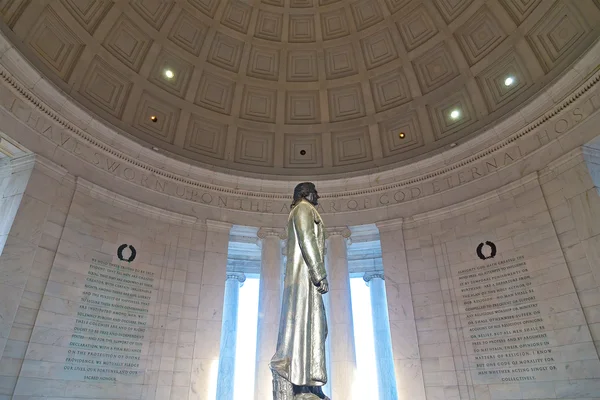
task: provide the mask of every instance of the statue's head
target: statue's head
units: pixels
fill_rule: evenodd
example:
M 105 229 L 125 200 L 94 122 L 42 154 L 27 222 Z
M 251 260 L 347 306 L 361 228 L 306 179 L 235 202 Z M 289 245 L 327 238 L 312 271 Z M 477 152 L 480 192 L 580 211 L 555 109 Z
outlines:
M 319 197 L 316 188 L 314 184 L 310 182 L 304 182 L 297 185 L 294 190 L 294 194 L 292 206 L 293 208 L 301 199 L 305 199 L 315 206 L 317 206 Z

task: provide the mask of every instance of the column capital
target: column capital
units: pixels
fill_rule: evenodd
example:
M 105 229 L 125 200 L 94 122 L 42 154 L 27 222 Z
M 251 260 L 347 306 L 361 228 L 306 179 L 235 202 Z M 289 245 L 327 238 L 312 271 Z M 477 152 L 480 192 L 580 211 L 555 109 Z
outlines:
M 261 227 L 258 232 L 257 235 L 259 239 L 264 239 L 268 237 L 274 236 L 279 238 L 281 240 L 287 239 L 287 230 L 279 228 L 265 227 Z
M 369 272 L 365 272 L 364 277 L 363 275 L 363 280 L 368 283 L 372 280 L 374 279 L 378 279 L 385 280 L 385 277 L 383 272 L 381 271 L 371 271 Z
M 329 238 L 333 236 L 341 236 L 345 239 L 349 239 L 352 233 L 348 227 L 344 226 L 340 227 L 326 227 L 325 232 L 326 238 Z
M 243 272 L 229 271 L 226 274 L 226 280 L 238 280 L 239 283 L 243 283 L 246 279 L 246 276 Z
M 393 219 L 382 221 L 376 222 L 376 225 L 380 232 L 384 232 L 389 231 L 401 229 L 403 224 L 403 218 L 396 218 L 398 219 Z
M 205 222 L 208 231 L 215 232 L 225 233 L 229 234 L 231 229 L 233 225 L 229 223 L 225 222 L 207 219 Z

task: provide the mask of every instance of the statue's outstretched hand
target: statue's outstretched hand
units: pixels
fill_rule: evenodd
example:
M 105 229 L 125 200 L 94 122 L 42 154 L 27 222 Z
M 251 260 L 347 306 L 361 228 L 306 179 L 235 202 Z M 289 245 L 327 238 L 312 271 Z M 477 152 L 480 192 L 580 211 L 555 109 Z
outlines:
M 329 290 L 329 288 L 327 278 L 324 278 L 317 287 L 317 291 L 321 294 L 326 294 Z

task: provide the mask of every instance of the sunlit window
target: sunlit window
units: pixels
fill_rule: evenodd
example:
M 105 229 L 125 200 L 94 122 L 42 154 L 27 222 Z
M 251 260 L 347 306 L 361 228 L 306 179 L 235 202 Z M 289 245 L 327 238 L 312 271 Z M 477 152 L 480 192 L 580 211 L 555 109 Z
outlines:
M 248 400 L 250 393 L 254 393 L 255 370 L 256 354 L 258 306 L 259 296 L 259 280 L 258 275 L 253 275 L 247 274 L 245 281 L 239 292 L 237 333 L 235 362 L 234 383 L 234 400 Z
M 369 288 L 363 279 L 361 273 L 361 277 L 351 277 L 350 281 L 351 289 L 352 309 L 356 352 L 357 370 L 357 380 L 356 391 L 359 393 L 354 393 L 354 398 L 367 398 L 370 400 L 379 400 L 378 389 L 377 370 L 375 354 L 375 348 L 370 293 Z

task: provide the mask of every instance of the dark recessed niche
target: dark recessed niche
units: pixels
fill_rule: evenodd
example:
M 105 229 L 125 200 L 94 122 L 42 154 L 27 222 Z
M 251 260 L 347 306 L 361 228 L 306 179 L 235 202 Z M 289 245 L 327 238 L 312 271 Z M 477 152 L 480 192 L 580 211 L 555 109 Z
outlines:
M 304 156 L 305 154 L 306 156 L 306 150 L 302 150 L 301 149 L 300 154 Z

